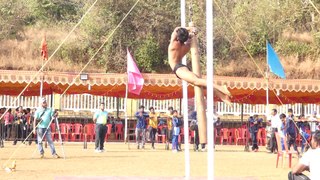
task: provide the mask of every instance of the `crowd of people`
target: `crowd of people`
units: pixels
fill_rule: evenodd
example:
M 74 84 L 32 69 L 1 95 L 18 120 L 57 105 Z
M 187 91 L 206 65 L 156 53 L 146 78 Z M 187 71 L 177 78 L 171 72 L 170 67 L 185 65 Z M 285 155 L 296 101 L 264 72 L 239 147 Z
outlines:
M 276 109 L 272 109 L 271 114 L 266 124 L 267 138 L 268 139 L 267 146 L 267 150 L 271 153 L 277 153 L 277 151 L 286 151 L 286 147 L 289 151 L 292 148 L 297 153 L 299 158 L 301 158 L 299 162 L 288 175 L 289 180 L 296 179 L 309 179 L 309 178 L 301 173 L 306 170 L 310 171 L 310 178 L 311 179 L 320 179 L 320 174 L 315 167 L 320 167 L 320 121 L 317 117 L 317 113 L 315 110 L 309 118 L 305 118 L 303 114 L 297 117 L 293 113 L 293 109 L 288 109 L 287 114 L 283 113 L 279 114 Z M 263 126 L 263 119 L 258 117 L 258 115 L 254 115 L 248 119 L 249 125 L 249 129 L 252 141 L 252 151 L 258 151 L 257 137 L 257 133 L 259 129 Z M 298 148 L 297 140 L 301 141 L 301 147 L 300 152 Z M 276 142 L 278 137 L 280 143 L 280 144 Z M 298 140 L 297 137 L 301 137 Z
M 16 145 L 18 141 L 23 141 L 32 132 L 33 128 L 32 123 L 33 125 L 34 115 L 36 109 L 24 108 L 22 106 L 18 106 L 14 111 L 11 109 L 1 108 L 0 113 L 0 117 L 2 117 L 0 120 L 0 126 L 1 124 L 0 132 L 0 136 L 1 140 L 13 140 L 13 145 Z M 36 138 L 33 135 L 29 136 L 28 141 L 29 145 L 32 143 L 32 139 Z M 3 144 L 1 144 L 1 147 L 3 147 Z

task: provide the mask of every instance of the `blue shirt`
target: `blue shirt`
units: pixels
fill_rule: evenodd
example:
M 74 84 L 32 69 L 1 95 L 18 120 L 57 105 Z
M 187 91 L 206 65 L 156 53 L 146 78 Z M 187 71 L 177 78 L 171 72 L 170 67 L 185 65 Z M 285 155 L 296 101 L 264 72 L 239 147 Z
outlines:
M 36 109 L 35 115 L 35 119 L 40 120 L 38 127 L 39 128 L 46 128 L 50 125 L 51 119 L 54 114 L 54 110 L 53 112 L 52 108 L 45 108 L 45 109 L 41 107 L 37 111 Z
M 137 119 L 137 121 L 136 128 L 143 129 L 147 128 L 146 127 L 146 118 L 150 117 L 149 116 L 147 113 L 143 112 L 142 116 L 140 116 L 140 112 L 136 112 L 135 115 Z
M 288 134 L 293 135 L 295 135 L 295 126 L 293 120 L 293 115 L 292 117 L 288 116 L 286 119 L 286 128 L 285 132 Z
M 180 134 L 179 119 L 177 117 L 173 117 L 172 121 L 173 127 L 173 135 L 179 135 Z
M 100 110 L 98 111 L 94 114 L 94 118 L 96 118 L 96 124 L 101 124 L 105 125 L 107 122 L 108 117 L 108 113 L 109 112 Z

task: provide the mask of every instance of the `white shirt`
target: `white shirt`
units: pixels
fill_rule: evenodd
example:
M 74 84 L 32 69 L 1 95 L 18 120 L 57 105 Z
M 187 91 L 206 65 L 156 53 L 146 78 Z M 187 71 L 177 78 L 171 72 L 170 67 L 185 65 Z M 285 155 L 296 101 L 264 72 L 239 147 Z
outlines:
M 278 130 L 278 132 L 280 132 L 282 124 L 282 123 L 278 114 L 274 115 L 276 116 L 271 116 L 271 127 L 273 128 L 277 128 Z
M 320 165 L 320 149 L 319 147 L 316 149 L 309 149 L 303 156 L 300 160 L 300 163 L 304 165 L 309 167 L 310 171 L 310 176 L 308 177 L 312 180 L 319 180 L 320 178 L 320 173 L 319 169 Z

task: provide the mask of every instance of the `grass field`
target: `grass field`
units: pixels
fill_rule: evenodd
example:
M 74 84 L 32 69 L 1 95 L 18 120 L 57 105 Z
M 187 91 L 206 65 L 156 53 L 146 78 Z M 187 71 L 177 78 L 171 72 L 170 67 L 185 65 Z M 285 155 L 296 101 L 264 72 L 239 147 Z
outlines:
M 52 159 L 49 147 L 45 150 L 45 159 L 40 159 L 34 143 L 31 146 L 27 145 L 21 145 L 13 146 L 10 142 L 6 142 L 4 148 L 0 149 L 0 162 L 1 166 L 5 164 L 11 155 L 13 158 L 7 164 L 11 164 L 12 160 L 16 160 L 17 167 L 16 172 L 7 173 L 2 169 L 0 172 L 0 179 L 79 179 L 179 179 L 184 177 L 184 152 L 174 153 L 164 150 L 164 144 L 156 144 L 156 150 L 152 150 L 148 143 L 145 150 L 137 149 L 134 144 L 130 144 L 130 151 L 128 145 L 123 143 L 105 143 L 106 151 L 102 153 L 94 153 L 94 144 L 88 144 L 88 149 L 83 149 L 83 144 L 64 144 L 64 148 L 66 159 Z M 283 167 L 275 168 L 277 154 L 270 154 L 266 152 L 264 147 L 260 147 L 261 152 L 244 152 L 244 146 L 216 146 L 214 162 L 215 162 L 214 172 L 216 179 L 223 180 L 257 179 L 258 180 L 263 179 L 278 180 L 287 179 L 288 167 L 288 161 Z M 190 161 L 192 179 L 206 179 L 207 171 L 207 153 L 190 151 Z M 56 143 L 56 149 L 59 155 L 62 156 L 62 149 L 60 145 Z M 297 157 L 294 157 L 293 164 L 297 163 Z

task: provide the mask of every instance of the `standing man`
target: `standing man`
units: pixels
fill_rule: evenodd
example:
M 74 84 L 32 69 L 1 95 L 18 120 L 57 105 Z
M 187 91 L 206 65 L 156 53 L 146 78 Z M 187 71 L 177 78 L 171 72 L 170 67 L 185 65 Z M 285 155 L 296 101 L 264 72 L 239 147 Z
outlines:
M 299 152 L 297 148 L 296 141 L 297 134 L 294 119 L 293 111 L 290 107 L 290 109 L 288 109 L 288 115 L 286 119 L 286 127 L 285 125 L 286 130 L 285 130 L 287 137 L 287 142 L 289 150 L 290 150 L 291 145 L 293 145 L 294 150 L 297 151 L 297 152 L 299 156 Z
M 254 115 L 254 116 L 249 117 L 249 122 L 250 126 L 249 131 L 251 136 L 252 142 L 252 151 L 257 152 L 259 148 L 258 145 L 257 139 L 257 135 L 259 128 L 259 121 L 260 121 L 258 117 L 258 115 Z
M 150 111 L 149 114 L 149 122 L 150 132 L 149 132 L 152 144 L 152 149 L 155 149 L 154 145 L 155 141 L 156 134 L 158 129 L 158 121 L 159 113 L 156 113 L 153 107 L 150 107 L 149 110 Z
M 275 132 L 280 132 L 282 124 L 281 126 L 281 122 L 282 123 L 280 119 L 276 109 L 272 109 L 271 116 L 271 126 L 272 130 L 271 131 L 271 135 L 269 147 L 270 152 L 273 153 L 277 148 L 275 134 Z
M 96 131 L 95 140 L 95 152 L 99 153 L 104 152 L 104 141 L 106 134 L 107 130 L 106 123 L 107 125 L 108 113 L 109 112 L 105 111 L 105 105 L 102 101 L 100 104 L 100 110 L 97 111 L 94 115 L 93 120 L 96 124 L 95 133 Z
M 36 124 L 36 120 L 33 121 L 33 133 L 35 134 L 37 129 L 37 137 L 38 147 L 40 154 L 40 158 L 44 158 L 44 150 L 42 145 L 43 139 L 45 136 L 47 140 L 50 147 L 53 158 L 60 158 L 60 157 L 56 152 L 53 141 L 52 141 L 50 124 L 51 124 L 53 119 L 54 117 L 55 119 L 58 114 L 58 113 L 47 107 L 47 102 L 45 98 L 41 98 L 41 107 L 35 112 L 35 116 L 34 116 L 39 122 L 37 127 Z
M 146 127 L 146 118 L 150 117 L 149 116 L 148 114 L 144 112 L 144 107 L 142 104 L 139 108 L 139 110 L 135 115 L 137 119 L 137 122 L 135 132 L 136 137 L 137 149 L 140 149 L 140 146 L 143 150 L 144 149 L 146 132 L 145 133 Z M 140 143 L 140 134 L 143 137 L 141 137 L 142 139 Z

